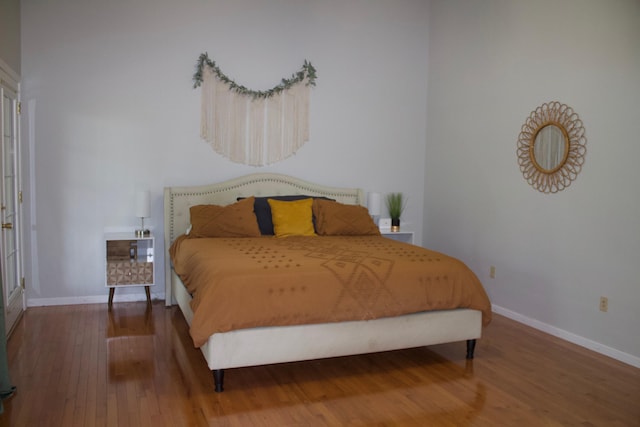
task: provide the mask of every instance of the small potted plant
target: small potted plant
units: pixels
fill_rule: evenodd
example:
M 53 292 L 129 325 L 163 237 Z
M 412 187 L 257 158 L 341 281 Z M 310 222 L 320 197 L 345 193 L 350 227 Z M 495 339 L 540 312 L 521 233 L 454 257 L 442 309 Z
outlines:
M 391 231 L 396 232 L 400 230 L 400 218 L 403 211 L 406 203 L 402 192 L 397 193 L 388 193 L 386 196 L 386 204 L 391 220 Z

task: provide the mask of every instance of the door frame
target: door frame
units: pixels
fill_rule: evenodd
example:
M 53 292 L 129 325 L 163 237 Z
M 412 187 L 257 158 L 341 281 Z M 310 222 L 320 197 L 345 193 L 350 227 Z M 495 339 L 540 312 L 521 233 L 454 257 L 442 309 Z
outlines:
M 15 220 L 14 218 L 16 261 L 16 277 L 20 291 L 19 312 L 11 325 L 6 324 L 7 316 L 6 312 L 3 321 L 5 321 L 7 337 L 9 336 L 20 319 L 26 308 L 26 297 L 24 276 L 23 213 L 23 200 L 24 195 L 22 191 L 22 153 L 20 113 L 21 106 L 20 91 L 20 78 L 0 57 L 0 85 L 9 90 L 16 96 L 16 106 L 17 110 L 15 116 L 14 128 L 15 148 L 14 158 L 15 180 Z M 3 310 L 7 308 L 9 303 L 6 289 L 4 285 L 5 275 L 5 267 L 0 263 L 0 274 L 2 277 L 2 288 L 4 304 Z

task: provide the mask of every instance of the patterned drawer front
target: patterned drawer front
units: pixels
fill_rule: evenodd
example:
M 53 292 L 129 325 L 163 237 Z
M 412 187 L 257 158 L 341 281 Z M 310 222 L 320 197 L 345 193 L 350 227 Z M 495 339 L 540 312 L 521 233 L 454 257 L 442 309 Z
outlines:
M 153 263 L 147 262 L 115 261 L 109 261 L 107 264 L 107 285 L 149 284 L 153 284 Z
M 135 283 L 148 284 L 153 283 L 153 263 L 148 262 L 142 263 L 137 262 L 132 264 L 132 279 Z

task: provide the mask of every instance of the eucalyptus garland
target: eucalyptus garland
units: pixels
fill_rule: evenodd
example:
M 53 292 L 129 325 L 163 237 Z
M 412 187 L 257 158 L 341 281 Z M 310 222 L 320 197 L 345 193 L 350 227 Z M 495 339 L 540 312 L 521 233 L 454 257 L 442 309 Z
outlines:
M 193 77 L 194 84 L 194 88 L 199 87 L 203 81 L 203 69 L 206 65 L 211 68 L 218 79 L 228 85 L 229 89 L 239 94 L 248 96 L 254 99 L 261 98 L 269 98 L 284 91 L 301 82 L 307 78 L 306 86 L 315 86 L 315 81 L 317 77 L 315 68 L 305 59 L 302 68 L 288 79 L 282 79 L 280 84 L 268 90 L 262 91 L 251 90 L 244 86 L 238 84 L 223 73 L 213 60 L 209 58 L 207 53 L 202 53 L 199 57 L 196 66 L 196 71 Z

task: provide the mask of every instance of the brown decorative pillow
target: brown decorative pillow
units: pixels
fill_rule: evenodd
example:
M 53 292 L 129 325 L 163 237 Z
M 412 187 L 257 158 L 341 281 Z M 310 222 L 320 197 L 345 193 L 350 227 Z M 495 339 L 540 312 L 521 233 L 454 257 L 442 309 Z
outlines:
M 189 234 L 190 237 L 257 237 L 261 236 L 256 217 L 254 213 L 254 198 L 250 197 L 227 206 L 209 205 L 199 205 L 190 207 L 191 230 Z
M 367 209 L 363 206 L 342 204 L 338 202 L 319 199 L 315 199 L 313 203 L 313 210 L 316 222 L 316 232 L 320 235 L 380 235 L 380 231 L 371 218 Z

